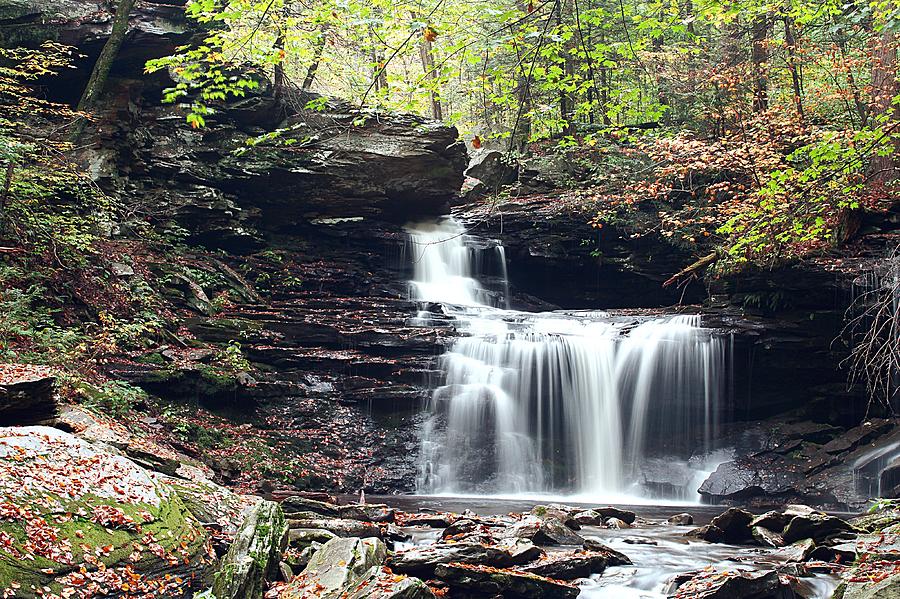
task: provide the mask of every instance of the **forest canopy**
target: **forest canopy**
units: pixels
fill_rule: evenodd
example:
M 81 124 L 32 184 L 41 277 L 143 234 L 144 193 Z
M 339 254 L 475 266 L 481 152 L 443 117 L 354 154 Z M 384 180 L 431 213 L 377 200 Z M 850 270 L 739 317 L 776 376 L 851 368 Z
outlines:
M 451 123 L 477 148 L 483 144 L 524 153 L 539 147 L 559 152 L 609 152 L 641 161 L 628 167 L 625 188 L 581 190 L 581 197 L 598 202 L 597 226 L 627 220 L 627 212 L 661 202 L 675 205 L 662 216 L 663 234 L 680 244 L 719 243 L 732 263 L 801 255 L 852 235 L 854 210 L 887 208 L 893 200 L 898 103 L 896 69 L 898 6 L 895 2 L 823 2 L 572 0 L 384 1 L 192 0 L 187 13 L 209 29 L 204 40 L 147 65 L 150 72 L 166 68 L 176 81 L 165 99 L 187 103 L 192 126 L 203 126 L 218 103 L 271 81 L 276 94 L 303 91 L 344 98 L 365 109 L 415 112 Z M 321 98 L 300 95 L 299 100 L 310 111 L 323 106 Z M 285 135 L 282 143 L 297 143 L 297 135 Z

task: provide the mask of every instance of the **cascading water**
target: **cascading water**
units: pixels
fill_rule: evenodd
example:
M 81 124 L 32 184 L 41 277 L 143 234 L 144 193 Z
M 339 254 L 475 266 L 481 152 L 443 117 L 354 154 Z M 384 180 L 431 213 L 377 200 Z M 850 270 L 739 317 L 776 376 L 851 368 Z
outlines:
M 459 223 L 449 220 L 408 227 L 415 263 L 412 293 L 419 301 L 441 303 L 466 334 L 440 360 L 443 379 L 427 406 L 429 417 L 423 428 L 419 472 L 419 491 L 431 493 L 570 493 L 598 496 L 627 493 L 638 479 L 648 446 L 682 457 L 708 450 L 718 416 L 717 409 L 725 384 L 725 349 L 722 340 L 701 327 L 699 316 L 672 316 L 665 318 L 625 318 L 597 312 L 528 313 L 496 308 L 507 298 L 474 278 L 499 278 L 492 287 L 506 288 L 505 259 L 501 245 L 466 235 Z

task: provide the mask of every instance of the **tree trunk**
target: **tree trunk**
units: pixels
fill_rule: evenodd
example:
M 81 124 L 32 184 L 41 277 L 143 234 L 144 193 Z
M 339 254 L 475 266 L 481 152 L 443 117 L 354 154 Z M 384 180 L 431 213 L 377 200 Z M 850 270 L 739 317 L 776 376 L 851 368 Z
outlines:
M 531 109 L 531 102 L 530 83 L 528 79 L 528 72 L 522 62 L 523 58 L 519 50 L 519 44 L 515 45 L 520 74 L 516 92 L 518 108 L 516 122 L 513 123 L 512 144 L 518 151 L 523 151 L 531 135 L 531 121 L 528 115 Z M 529 14 L 529 0 L 522 0 L 519 7 L 523 14 Z
M 419 52 L 425 78 L 429 80 L 431 84 L 430 97 L 430 105 L 432 117 L 436 120 L 443 121 L 443 113 L 437 88 L 439 84 L 439 76 L 435 69 L 432 41 L 425 35 L 425 31 L 423 30 L 419 48 Z M 418 20 L 418 15 L 414 12 L 412 16 L 414 20 Z
M 751 28 L 751 57 L 753 77 L 753 98 L 752 107 L 754 112 L 762 112 L 768 109 L 768 87 L 767 70 L 768 50 L 766 45 L 769 31 L 769 15 L 763 14 L 755 16 Z
M 309 91 L 313 85 L 324 51 L 327 42 L 328 34 L 328 30 L 327 25 L 322 25 L 316 41 L 316 46 L 313 59 L 309 66 L 305 77 L 302 84 L 302 91 Z
M 76 108 L 80 111 L 89 111 L 95 107 L 103 91 L 112 65 L 121 47 L 128 30 L 129 16 L 137 0 L 119 0 L 115 13 L 110 36 L 102 49 L 78 104 Z
M 881 124 L 881 128 L 895 127 L 900 117 L 897 106 L 892 106 L 893 99 L 900 91 L 897 76 L 897 39 L 892 32 L 885 30 L 880 35 L 873 33 L 872 96 L 872 114 L 876 117 L 887 115 L 888 120 Z M 898 178 L 897 155 L 900 148 L 895 147 L 893 153 L 883 156 L 876 154 L 872 157 L 870 167 L 870 183 L 879 187 L 884 187 L 892 183 Z
M 798 116 L 801 120 L 805 119 L 802 94 L 802 79 L 798 68 L 796 56 L 797 42 L 794 31 L 794 25 L 792 17 L 786 14 L 784 17 L 784 26 L 788 68 L 791 76 L 793 92 L 793 98 L 796 111 Z

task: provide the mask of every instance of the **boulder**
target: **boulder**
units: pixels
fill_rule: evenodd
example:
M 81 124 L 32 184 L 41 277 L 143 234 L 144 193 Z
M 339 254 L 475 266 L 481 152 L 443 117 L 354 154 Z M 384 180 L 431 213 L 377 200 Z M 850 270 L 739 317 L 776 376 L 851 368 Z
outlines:
M 395 510 L 383 504 L 359 504 L 337 505 L 298 496 L 292 496 L 281 501 L 282 508 L 290 518 L 291 514 L 308 512 L 335 518 L 356 520 L 366 522 L 376 522 L 381 523 L 394 521 Z
M 571 518 L 580 525 L 589 526 L 601 526 L 604 522 L 604 516 L 595 510 L 587 510 L 575 513 Z
M 770 511 L 755 517 L 750 524 L 751 527 L 761 527 L 781 534 L 792 517 L 791 515 L 776 511 Z
M 387 553 L 384 543 L 377 539 L 369 538 L 337 538 L 327 542 L 315 553 L 304 569 L 281 593 L 280 599 L 305 599 L 312 596 L 321 599 L 332 599 L 343 596 L 372 574 L 371 569 L 382 565 Z
M 562 545 L 581 546 L 584 542 L 583 538 L 555 518 L 539 519 L 535 517 L 527 517 L 500 533 L 501 538 L 507 538 L 512 537 L 529 540 L 538 545 Z
M 373 537 L 382 538 L 382 530 L 374 524 L 347 519 L 325 517 L 309 512 L 302 512 L 291 515 L 288 521 L 290 529 L 309 529 L 326 530 L 340 537 Z
M 543 552 L 532 544 L 511 543 L 504 545 L 489 545 L 481 543 L 461 542 L 459 543 L 438 543 L 413 547 L 393 554 L 388 560 L 388 565 L 396 572 L 420 575 L 430 575 L 438 565 L 452 563 L 504 567 L 523 564 L 533 560 Z
M 778 533 L 761 526 L 753 526 L 751 529 L 752 537 L 761 545 L 776 548 L 785 546 L 784 538 Z
M 811 555 L 816 547 L 815 542 L 811 539 L 803 539 L 780 548 L 776 553 L 789 562 L 805 562 Z
M 722 543 L 726 542 L 726 539 L 724 531 L 716 526 L 710 524 L 688 531 L 684 536 L 699 538 L 711 543 Z
M 261 501 L 251 509 L 237 533 L 215 576 L 212 593 L 219 599 L 261 599 L 266 590 L 267 581 L 273 580 L 277 574 L 282 551 L 287 547 L 287 527 L 283 512 L 277 503 L 269 501 Z
M 862 582 L 856 581 L 844 583 L 838 587 L 833 596 L 833 599 L 900 599 L 900 575 L 895 574 L 886 577 L 882 580 L 869 582 Z
M 315 543 L 323 544 L 339 536 L 332 532 L 324 529 L 290 529 L 288 534 L 289 546 L 301 549 L 308 547 Z
M 740 508 L 729 508 L 724 512 L 711 520 L 710 525 L 720 529 L 724 534 L 724 540 L 728 543 L 739 543 L 747 541 L 752 538 L 750 524 L 753 519 L 753 515 L 749 512 Z
M 614 518 L 609 518 L 606 522 L 606 526 L 613 529 L 626 529 L 631 528 L 631 525 L 618 518 L 612 517 Z
M 682 513 L 671 516 L 667 519 L 667 523 L 679 526 L 688 526 L 694 524 L 694 519 L 692 515 L 688 513 Z
M 793 597 L 793 593 L 789 587 L 783 589 L 778 573 L 774 571 L 762 572 L 744 572 L 738 571 L 716 572 L 705 571 L 694 576 L 679 586 L 674 595 L 675 599 L 785 599 Z
M 128 459 L 55 428 L 31 426 L 0 428 L 0 495 L 4 496 L 0 536 L 6 539 L 0 573 L 0 588 L 9 589 L 13 582 L 25 589 L 47 587 L 60 589 L 61 594 L 74 596 L 85 584 L 108 588 L 127 581 L 134 594 L 154 593 L 160 596 L 183 596 L 212 574 L 215 558 L 209 541 L 210 535 L 163 478 Z
M 464 173 L 466 177 L 470 177 L 481 181 L 488 189 L 492 191 L 501 186 L 514 183 L 518 178 L 518 166 L 516 162 L 499 151 L 495 150 L 479 150 L 474 153 L 470 159 L 468 167 Z
M 784 529 L 783 536 L 786 543 L 791 543 L 803 539 L 812 539 L 819 543 L 831 538 L 837 538 L 848 533 L 854 534 L 855 530 L 848 522 L 836 517 L 822 514 L 796 515 Z
M 592 509 L 605 518 L 616 518 L 628 524 L 633 524 L 636 519 L 636 514 L 633 512 L 628 510 L 624 510 L 610 506 L 605 506 L 603 507 L 596 507 Z
M 434 599 L 435 595 L 429 587 L 420 579 L 403 575 L 397 575 L 385 567 L 372 567 L 354 587 L 341 596 L 341 599 Z
M 499 595 L 527 599 L 564 599 L 577 597 L 580 591 L 574 586 L 530 573 L 489 567 L 458 564 L 440 564 L 435 570 L 435 576 L 455 588 L 491 596 Z
M 538 505 L 533 507 L 530 513 L 542 519 L 554 518 L 574 530 L 580 530 L 580 525 L 573 517 L 577 510 L 569 506 L 557 504 L 551 504 L 549 505 Z
M 585 578 L 593 574 L 601 574 L 607 567 L 632 564 L 630 560 L 624 555 L 611 549 L 607 551 L 587 551 L 583 550 L 567 551 L 555 551 L 536 561 L 515 569 L 559 580 L 573 580 L 579 578 Z

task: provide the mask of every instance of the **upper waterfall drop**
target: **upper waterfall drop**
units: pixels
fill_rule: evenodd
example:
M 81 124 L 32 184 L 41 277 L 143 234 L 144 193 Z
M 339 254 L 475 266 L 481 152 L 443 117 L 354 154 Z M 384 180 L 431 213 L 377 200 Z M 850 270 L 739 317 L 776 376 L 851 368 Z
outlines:
M 500 279 L 491 286 L 507 290 L 503 247 L 496 242 L 471 236 L 452 218 L 438 222 L 408 226 L 413 249 L 414 275 L 410 290 L 415 299 L 441 304 L 466 332 L 439 361 L 443 377 L 427 406 L 429 417 L 422 430 L 418 485 L 420 492 L 516 494 L 568 493 L 600 497 L 630 493 L 640 483 L 649 448 L 677 458 L 683 470 L 687 457 L 709 451 L 726 382 L 724 341 L 700 326 L 700 316 L 620 317 L 601 312 L 566 312 L 532 313 L 495 308 L 509 297 L 482 284 L 486 273 Z

